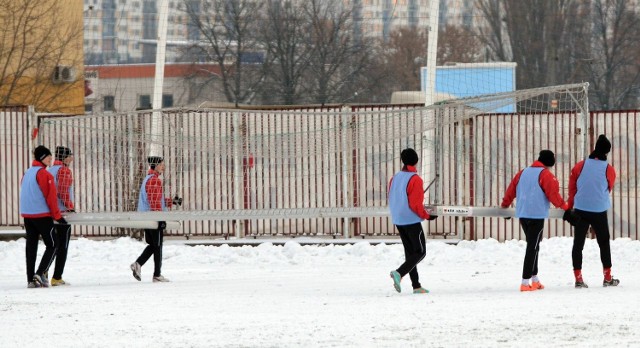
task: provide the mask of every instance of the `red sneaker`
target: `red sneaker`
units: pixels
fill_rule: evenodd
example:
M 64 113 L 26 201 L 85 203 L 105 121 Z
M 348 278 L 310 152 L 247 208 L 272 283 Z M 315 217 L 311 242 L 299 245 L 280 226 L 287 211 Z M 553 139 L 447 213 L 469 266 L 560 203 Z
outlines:
M 543 285 L 539 282 L 532 282 L 531 286 L 533 289 L 534 290 L 540 290 L 544 289 L 544 285 Z
M 533 291 L 537 289 L 534 289 L 531 285 L 527 285 L 521 284 L 520 289 L 521 292 L 529 291 Z

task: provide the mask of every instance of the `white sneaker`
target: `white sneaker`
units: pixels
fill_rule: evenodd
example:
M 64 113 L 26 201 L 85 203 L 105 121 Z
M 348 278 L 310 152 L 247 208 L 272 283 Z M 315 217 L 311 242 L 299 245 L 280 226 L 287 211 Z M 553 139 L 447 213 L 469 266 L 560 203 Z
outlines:
M 33 282 L 35 283 L 36 287 L 49 287 L 49 283 L 47 278 L 44 277 L 44 275 L 40 276 L 42 275 L 35 274 L 33 278 Z
M 139 281 L 141 281 L 141 265 L 137 262 L 135 262 L 131 264 L 130 269 L 132 270 L 133 276 L 133 277 Z
M 156 277 L 154 276 L 152 281 L 155 282 L 170 282 L 170 280 L 161 275 Z

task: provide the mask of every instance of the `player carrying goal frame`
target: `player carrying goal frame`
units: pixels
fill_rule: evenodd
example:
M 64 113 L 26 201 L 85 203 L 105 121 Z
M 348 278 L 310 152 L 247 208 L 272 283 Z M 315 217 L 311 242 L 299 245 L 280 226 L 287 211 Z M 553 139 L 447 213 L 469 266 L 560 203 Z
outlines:
M 165 166 L 163 157 L 157 156 L 148 156 L 149 169 L 147 175 L 141 184 L 138 205 L 138 211 L 165 211 L 173 205 L 182 205 L 182 198 L 176 196 L 172 199 L 164 196 L 163 193 L 162 181 L 159 176 L 165 172 Z M 141 268 L 148 260 L 152 255 L 154 258 L 154 271 L 152 279 L 153 282 L 168 282 L 170 281 L 161 274 L 162 260 L 163 236 L 166 226 L 166 222 L 160 221 L 157 228 L 153 229 L 145 229 L 145 240 L 148 245 L 134 263 L 130 265 L 133 275 L 136 280 L 141 281 Z
M 550 170 L 554 166 L 556 161 L 555 154 L 550 150 L 541 150 L 537 160 L 517 173 L 509 184 L 501 204 L 502 209 L 510 206 L 514 199 L 516 200 L 516 211 L 515 215 L 519 220 L 520 225 L 525 234 L 527 245 L 523 264 L 522 277 L 520 288 L 521 292 L 545 289 L 538 276 L 538 260 L 540 243 L 542 239 L 545 219 L 549 218 L 549 211 L 550 203 L 557 207 L 567 211 L 569 206 L 560 194 L 558 180 Z
M 392 221 L 398 230 L 404 248 L 405 262 L 396 270 L 390 272 L 390 276 L 393 280 L 394 286 L 397 292 L 401 292 L 401 278 L 409 273 L 414 294 L 424 294 L 429 292 L 420 285 L 417 264 L 426 256 L 426 241 L 421 222 L 425 220 L 434 220 L 438 216 L 429 214 L 423 205 L 424 199 L 423 180 L 417 173 L 416 165 L 419 159 L 415 150 L 410 147 L 401 151 L 401 158 L 403 165 L 402 169 L 393 176 L 389 184 L 389 207 Z

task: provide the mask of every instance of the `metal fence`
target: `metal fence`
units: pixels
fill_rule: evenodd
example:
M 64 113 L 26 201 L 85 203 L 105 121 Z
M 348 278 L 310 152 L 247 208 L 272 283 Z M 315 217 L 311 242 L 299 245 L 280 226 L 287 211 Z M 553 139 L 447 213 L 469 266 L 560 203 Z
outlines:
M 612 141 L 613 149 L 608 160 L 618 171 L 618 180 L 612 195 L 613 206 L 609 216 L 613 238 L 627 237 L 637 239 L 638 208 L 636 203 L 638 163 L 638 111 L 618 111 L 614 112 L 591 112 L 590 117 L 591 128 L 586 131 L 580 128 L 576 114 L 546 113 L 528 117 L 508 114 L 480 115 L 471 120 L 448 127 L 442 133 L 442 146 L 449 157 L 441 164 L 439 184 L 429 191 L 428 200 L 433 201 L 433 194 L 441 197 L 441 205 L 498 206 L 510 180 L 517 170 L 530 164 L 536 157 L 538 151 L 545 148 L 553 149 L 557 155 L 557 164 L 552 170 L 558 178 L 565 198 L 568 192 L 568 180 L 571 167 L 584 156 L 580 151 L 581 139 L 588 138 L 592 148 L 598 134 L 605 133 Z M 0 226 L 16 226 L 22 223 L 18 213 L 19 181 L 30 162 L 32 128 L 29 124 L 29 111 L 25 108 L 2 111 L 0 122 L 0 154 L 2 158 L 0 189 Z M 397 233 L 387 217 L 372 217 L 334 218 L 279 219 L 244 220 L 245 236 L 297 236 L 310 235 L 341 236 L 345 218 L 354 237 L 395 236 Z M 442 217 L 426 225 L 429 235 L 434 238 L 460 237 L 471 240 L 489 238 L 503 240 L 523 238 L 516 219 L 508 220 L 498 218 L 458 217 Z M 286 187 L 285 182 L 274 185 L 262 186 L 251 171 L 244 173 L 244 209 L 251 209 L 257 200 L 282 200 L 296 202 L 301 194 L 299 186 Z M 385 190 L 388 177 L 398 169 L 392 166 L 375 171 L 358 171 L 351 174 L 353 193 L 350 197 L 352 206 L 358 206 L 360 200 L 369 200 L 368 195 L 379 195 Z M 222 237 L 232 235 L 237 221 L 185 221 L 182 230 L 171 232 L 178 236 L 203 236 Z M 77 183 L 76 195 L 80 212 L 85 197 L 98 187 L 91 183 L 98 179 L 82 169 L 104 166 L 100 158 L 90 156 L 76 161 L 73 168 Z M 112 236 L 130 233 L 131 231 L 106 227 L 77 227 L 73 228 L 75 235 L 94 236 Z M 547 237 L 572 235 L 569 226 L 559 220 L 549 220 L 545 229 Z M 251 117 L 267 120 L 279 117 L 278 110 L 252 111 Z M 352 168 L 366 168 L 356 163 L 369 160 L 373 154 L 353 152 L 349 160 L 354 162 Z M 306 185 L 303 194 L 321 196 L 322 184 Z M 390 106 L 351 106 L 353 115 L 376 108 L 393 108 Z M 457 145 L 455 139 L 467 139 L 469 143 L 462 148 Z M 289 127 L 291 122 L 284 121 L 272 124 L 280 127 Z M 470 164 L 462 169 L 458 164 L 464 158 Z M 187 172 L 181 180 L 197 180 Z M 379 199 L 381 208 L 385 205 L 386 194 Z M 197 196 L 198 192 L 192 192 L 194 199 L 209 199 Z M 218 188 L 225 191 L 233 190 L 233 186 Z M 246 132 L 259 131 L 252 128 L 250 122 Z M 83 135 L 69 133 L 69 138 Z M 321 120 L 314 126 L 323 126 Z M 57 144 L 44 144 L 53 147 Z
M 28 107 L 17 106 L 0 108 L 0 226 L 16 226 L 23 223 L 19 213 L 19 198 L 20 180 L 24 172 L 29 165 L 31 160 L 30 151 L 33 125 L 29 125 L 32 113 Z

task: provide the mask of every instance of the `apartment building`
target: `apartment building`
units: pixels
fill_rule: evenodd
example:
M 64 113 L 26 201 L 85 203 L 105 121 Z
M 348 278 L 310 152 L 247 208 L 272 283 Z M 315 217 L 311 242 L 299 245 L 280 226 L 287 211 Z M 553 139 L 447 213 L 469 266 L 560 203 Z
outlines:
M 155 64 L 122 64 L 85 66 L 85 78 L 87 82 L 87 88 L 90 92 L 85 99 L 85 109 L 87 113 L 124 112 L 142 109 L 180 107 L 196 107 L 205 102 L 224 104 L 225 99 L 220 87 L 219 75 L 220 71 L 219 66 L 212 64 L 169 63 L 165 65 L 162 101 L 162 106 L 152 105 L 155 70 Z
M 86 64 L 149 63 L 155 61 L 159 1 L 155 0 L 84 0 L 84 18 L 85 34 L 84 43 Z M 185 7 L 186 0 L 169 0 L 168 4 L 169 8 L 167 39 L 169 43 L 167 51 L 167 61 L 178 61 L 181 54 L 180 50 L 170 44 L 173 42 L 184 42 L 198 38 L 192 35 L 198 33 L 189 27 L 189 22 Z
M 150 63 L 155 61 L 155 55 L 157 32 L 157 18 L 160 0 L 84 0 L 84 14 L 85 36 L 84 41 L 86 64 Z M 409 27 L 424 28 L 428 27 L 430 2 L 434 0 L 343 0 L 343 6 L 352 11 L 356 35 L 386 39 L 393 30 L 399 27 Z M 187 4 L 198 9 L 202 4 L 202 0 L 168 0 L 169 13 L 167 35 L 167 62 L 180 61 L 185 43 L 196 41 L 200 39 L 199 31 L 191 25 L 186 9 Z M 450 24 L 471 26 L 474 18 L 474 2 L 470 0 L 439 0 L 440 4 L 440 25 Z

